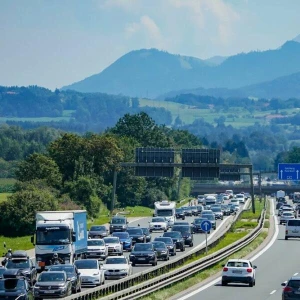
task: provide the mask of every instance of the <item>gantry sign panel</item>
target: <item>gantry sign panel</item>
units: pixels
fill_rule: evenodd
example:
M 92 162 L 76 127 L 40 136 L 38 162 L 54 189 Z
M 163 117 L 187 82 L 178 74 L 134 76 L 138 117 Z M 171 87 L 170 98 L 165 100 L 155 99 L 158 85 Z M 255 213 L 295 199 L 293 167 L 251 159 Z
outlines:
M 240 169 L 241 168 L 232 166 L 228 167 L 223 166 L 221 167 L 220 168 L 220 178 L 218 179 L 225 181 L 240 181 L 241 177 L 241 175 L 236 173 L 240 173 Z

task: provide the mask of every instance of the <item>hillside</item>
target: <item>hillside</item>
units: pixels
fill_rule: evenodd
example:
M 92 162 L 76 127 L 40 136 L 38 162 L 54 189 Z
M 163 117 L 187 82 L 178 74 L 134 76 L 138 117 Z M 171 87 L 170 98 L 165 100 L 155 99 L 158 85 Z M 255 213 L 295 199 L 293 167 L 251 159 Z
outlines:
M 133 51 L 123 56 L 107 68 L 100 73 L 87 78 L 83 80 L 62 88 L 65 89 L 71 89 L 82 92 L 98 92 L 150 98 L 175 90 L 199 88 L 224 88 L 237 89 L 246 86 L 273 80 L 277 78 L 295 73 L 300 72 L 300 43 L 293 41 L 288 41 L 281 47 L 277 49 L 259 52 L 243 53 L 229 57 L 217 66 L 213 66 L 211 62 L 192 57 L 176 55 L 154 49 L 146 50 L 148 49 Z

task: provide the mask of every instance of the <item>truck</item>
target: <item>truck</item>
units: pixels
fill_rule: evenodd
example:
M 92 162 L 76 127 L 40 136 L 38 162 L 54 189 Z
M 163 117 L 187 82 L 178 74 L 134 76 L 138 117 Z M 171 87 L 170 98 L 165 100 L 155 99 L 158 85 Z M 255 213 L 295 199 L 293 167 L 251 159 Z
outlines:
M 87 249 L 87 214 L 85 210 L 74 210 L 70 211 L 42 211 L 36 212 L 36 219 L 35 234 L 31 237 L 31 241 L 35 247 L 35 258 L 36 268 L 38 272 L 49 269 L 52 263 L 53 254 L 57 253 L 59 258 L 61 258 L 65 264 L 73 263 L 77 259 L 85 256 Z
M 284 191 L 282 190 L 280 190 L 276 192 L 276 199 L 278 202 L 280 198 L 285 198 L 285 194 L 286 195 Z
M 165 217 L 168 222 L 169 227 L 171 227 L 174 225 L 176 212 L 176 202 L 165 200 L 161 201 L 158 201 L 154 203 L 154 206 L 155 210 L 153 216 Z

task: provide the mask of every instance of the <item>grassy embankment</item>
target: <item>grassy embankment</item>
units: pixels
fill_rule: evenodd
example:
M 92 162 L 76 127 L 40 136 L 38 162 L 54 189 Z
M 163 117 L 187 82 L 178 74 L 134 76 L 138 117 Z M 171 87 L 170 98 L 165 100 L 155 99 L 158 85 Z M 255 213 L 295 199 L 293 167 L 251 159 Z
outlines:
M 216 274 L 222 270 L 222 264 L 226 263 L 229 258 L 242 258 L 244 257 L 256 249 L 259 245 L 263 243 L 268 234 L 268 229 L 265 229 L 256 239 L 247 246 L 234 254 L 228 257 L 222 261 L 200 272 L 195 275 L 181 281 L 167 288 L 163 289 L 148 296 L 141 299 L 146 300 L 154 300 L 167 299 L 182 292 L 215 274 Z M 210 248 L 208 252 L 208 255 L 213 253 L 223 248 L 245 236 L 251 230 L 257 226 L 257 221 L 264 206 L 263 202 L 255 201 L 256 208 L 256 212 L 254 215 L 251 210 L 243 212 L 239 220 L 232 229 L 231 232 L 227 233 L 223 239 L 214 247 Z M 207 254 L 203 254 L 199 256 L 190 259 L 187 263 L 203 258 Z

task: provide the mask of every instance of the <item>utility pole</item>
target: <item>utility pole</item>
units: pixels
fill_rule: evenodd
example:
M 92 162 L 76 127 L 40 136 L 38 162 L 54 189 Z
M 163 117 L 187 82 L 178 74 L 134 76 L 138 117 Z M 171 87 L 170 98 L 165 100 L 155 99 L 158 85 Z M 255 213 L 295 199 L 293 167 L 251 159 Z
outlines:
M 111 214 L 112 216 L 113 212 L 115 206 L 115 199 L 116 189 L 117 177 L 117 173 L 116 168 L 114 168 L 113 183 L 112 199 L 111 200 Z
M 253 166 L 251 166 L 250 169 L 250 178 L 251 190 L 252 206 L 252 211 L 254 215 L 255 212 L 255 206 L 254 191 L 253 176 Z

